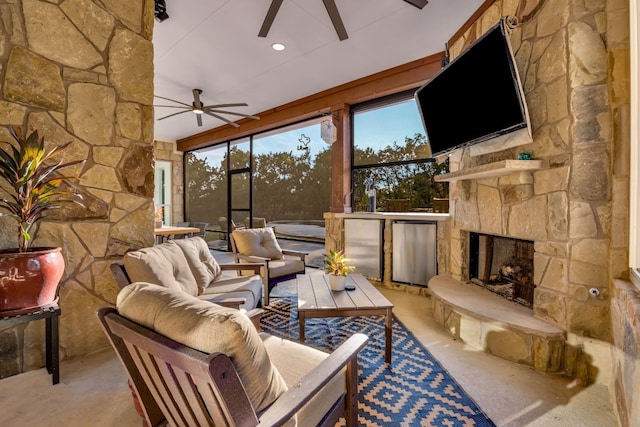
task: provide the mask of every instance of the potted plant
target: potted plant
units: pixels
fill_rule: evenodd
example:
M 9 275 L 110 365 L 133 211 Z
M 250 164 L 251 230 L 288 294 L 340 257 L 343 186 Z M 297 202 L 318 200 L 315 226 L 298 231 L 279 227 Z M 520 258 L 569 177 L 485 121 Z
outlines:
M 329 274 L 330 285 L 332 290 L 337 291 L 341 291 L 345 289 L 345 281 L 348 274 L 354 270 L 354 267 L 347 264 L 349 260 L 344 255 L 343 251 L 330 250 L 328 254 L 325 256 L 324 265 L 324 269 L 325 273 Z
M 17 144 L 5 143 L 11 146 L 6 150 L 0 146 L 0 177 L 4 184 L 0 183 L 0 190 L 9 197 L 0 197 L 0 216 L 9 217 L 16 221 L 17 248 L 0 250 L 0 312 L 4 315 L 20 314 L 55 302 L 57 287 L 64 271 L 64 260 L 61 253 L 61 248 L 29 247 L 33 240 L 32 228 L 52 210 L 60 208 L 63 203 L 72 202 L 80 204 L 81 195 L 61 188 L 64 180 L 58 173 L 61 169 L 84 162 L 86 160 L 59 161 L 55 164 L 52 160 L 69 146 L 71 141 L 46 151 L 43 137 L 39 137 L 37 131 L 32 132 L 27 138 L 21 138 L 11 126 L 8 130 Z

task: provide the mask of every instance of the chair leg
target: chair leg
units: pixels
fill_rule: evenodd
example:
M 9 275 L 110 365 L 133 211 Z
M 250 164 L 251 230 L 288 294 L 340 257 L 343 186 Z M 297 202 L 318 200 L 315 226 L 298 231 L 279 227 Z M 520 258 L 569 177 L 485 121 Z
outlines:
M 345 407 L 345 416 L 346 426 L 351 427 L 358 427 L 358 376 L 357 357 L 354 357 L 351 362 L 346 365 L 347 388 Z
M 263 307 L 265 307 L 269 305 L 269 289 L 268 280 L 265 280 L 263 284 Z

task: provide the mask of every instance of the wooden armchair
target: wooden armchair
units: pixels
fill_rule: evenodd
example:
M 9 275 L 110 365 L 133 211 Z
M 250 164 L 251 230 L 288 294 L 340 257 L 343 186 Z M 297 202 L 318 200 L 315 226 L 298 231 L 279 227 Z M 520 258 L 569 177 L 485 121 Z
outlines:
M 132 387 L 139 399 L 142 414 L 149 426 L 163 426 L 169 424 L 175 427 L 218 426 L 279 426 L 296 416 L 299 425 L 333 426 L 341 416 L 345 417 L 347 426 L 357 426 L 357 354 L 369 340 L 365 335 L 355 334 L 329 355 L 293 342 L 258 333 L 252 326 L 245 326 L 232 336 L 258 344 L 255 354 L 246 355 L 247 351 L 241 346 L 236 354 L 228 356 L 219 352 L 204 352 L 179 342 L 150 328 L 126 318 L 131 316 L 120 308 L 103 307 L 96 312 L 103 329 L 128 373 Z M 251 382 L 242 381 L 247 378 L 246 369 L 242 367 L 242 357 L 251 359 L 251 365 L 265 349 L 274 371 L 281 371 L 286 385 L 257 411 Z M 195 335 L 200 341 L 211 326 L 219 324 L 213 313 L 202 307 L 203 301 L 197 301 L 190 311 L 189 300 L 179 308 L 162 300 L 159 305 L 186 312 L 171 313 L 191 325 L 195 316 L 205 317 L 203 324 L 195 324 Z M 218 342 L 230 334 L 228 328 L 238 327 L 238 318 L 222 323 L 224 330 L 211 332 L 213 344 L 201 344 L 226 347 Z M 156 321 L 157 315 L 146 317 L 143 313 L 139 322 L 146 323 L 153 316 L 157 326 L 172 331 L 167 318 Z M 171 292 L 152 285 L 137 284 L 138 291 Z M 266 370 L 263 366 L 248 376 L 253 381 Z M 166 316 L 166 310 L 162 310 L 160 316 Z M 186 337 L 180 341 L 191 343 Z M 228 348 L 238 348 L 236 343 Z
M 280 279 L 305 273 L 305 258 L 307 253 L 299 251 L 284 250 L 279 246 L 272 227 L 244 229 L 234 230 L 230 235 L 230 241 L 232 250 L 236 263 L 263 263 L 265 267 L 265 285 L 263 291 L 264 306 L 269 305 L 269 293 L 271 285 L 275 283 L 274 279 Z M 242 274 L 248 274 L 244 270 Z

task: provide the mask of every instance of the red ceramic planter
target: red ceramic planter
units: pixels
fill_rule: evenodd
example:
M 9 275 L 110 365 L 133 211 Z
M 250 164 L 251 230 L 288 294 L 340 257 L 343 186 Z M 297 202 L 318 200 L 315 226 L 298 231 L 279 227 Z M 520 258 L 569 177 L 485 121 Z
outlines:
M 57 288 L 64 271 L 65 264 L 60 248 L 34 248 L 25 253 L 18 253 L 13 249 L 0 250 L 0 315 L 7 316 L 25 313 L 52 304 L 56 299 Z

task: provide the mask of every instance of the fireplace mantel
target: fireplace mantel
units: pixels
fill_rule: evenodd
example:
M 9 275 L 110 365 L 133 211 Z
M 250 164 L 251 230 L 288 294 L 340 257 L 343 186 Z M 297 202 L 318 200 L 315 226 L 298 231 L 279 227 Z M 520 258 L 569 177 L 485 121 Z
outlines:
M 435 177 L 435 181 L 440 182 L 450 182 L 462 180 L 481 179 L 494 177 L 521 172 L 530 172 L 542 169 L 546 166 L 544 160 L 504 160 L 496 162 L 468 168 L 461 170 L 440 175 Z

